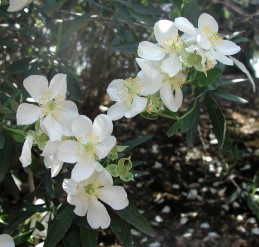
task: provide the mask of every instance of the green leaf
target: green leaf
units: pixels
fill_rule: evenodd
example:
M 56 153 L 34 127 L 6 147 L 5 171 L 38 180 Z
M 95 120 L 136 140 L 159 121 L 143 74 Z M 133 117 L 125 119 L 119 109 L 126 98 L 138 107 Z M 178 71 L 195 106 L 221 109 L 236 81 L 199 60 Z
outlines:
M 125 141 L 127 142 L 123 143 L 123 146 L 127 146 L 129 147 L 124 150 L 127 151 L 128 151 L 146 142 L 151 139 L 152 139 L 153 135 L 149 135 L 145 136 L 141 136 L 129 141 Z
M 186 1 L 182 1 L 182 5 L 180 11 L 182 16 L 188 18 L 189 21 L 196 26 L 197 26 L 197 22 L 199 15 L 200 17 L 201 12 L 197 3 L 195 0 L 184 0 Z
M 73 209 L 74 207 L 70 205 L 66 205 L 68 206 L 62 207 L 58 211 L 57 217 L 50 223 L 48 230 L 47 236 L 44 243 L 44 247 L 55 247 L 58 243 L 64 236 L 70 227 L 71 224 L 75 216 Z
M 112 45 L 112 49 L 117 50 L 123 52 L 136 52 L 137 48 L 139 43 L 137 42 L 128 42 L 130 43 L 126 43 L 120 44 Z
M 24 243 L 27 242 L 27 241 L 30 237 L 32 234 L 34 230 L 35 229 L 30 229 L 32 230 L 27 231 L 16 236 L 14 238 L 15 245 L 19 245 Z
M 146 119 L 151 120 L 156 120 L 157 119 L 159 115 L 157 113 L 153 114 L 149 114 L 149 113 L 145 111 L 145 112 L 140 113 L 141 116 Z
M 214 67 L 214 68 L 208 71 L 207 72 L 207 76 L 205 73 L 201 72 L 197 72 L 197 73 L 193 82 L 193 85 L 196 87 L 202 87 L 207 86 L 211 83 L 215 81 L 222 73 L 222 70 L 220 68 L 216 67 Z
M 219 146 L 220 150 L 223 146 L 225 138 L 226 130 L 226 122 L 223 114 L 219 106 L 215 100 L 210 93 L 207 93 L 205 97 L 205 101 L 206 105 L 209 115 L 213 128 L 215 135 L 218 141 Z
M 96 230 L 87 229 L 83 228 L 80 228 L 80 232 L 81 244 L 82 247 L 98 247 L 98 240 L 99 232 Z
M 230 93 L 222 92 L 214 92 L 213 95 L 214 95 L 228 101 L 231 101 L 237 103 L 244 104 L 248 103 L 248 101 L 238 96 L 234 95 Z
M 114 212 L 127 222 L 142 232 L 150 236 L 155 236 L 155 233 L 145 218 L 141 215 L 136 207 L 131 203 L 129 203 L 128 207 L 122 210 L 114 210 Z
M 192 115 L 193 115 L 193 123 L 191 127 L 190 127 L 186 133 L 186 137 L 187 143 L 189 147 L 193 147 L 196 141 L 197 132 L 199 120 L 200 114 L 200 106 L 198 102 L 197 104 L 194 111 Z
M 248 206 L 253 213 L 256 217 L 259 222 L 259 205 L 254 196 L 255 195 L 249 194 L 251 195 L 248 195 L 246 199 L 247 203 Z
M 236 79 L 226 80 L 220 81 L 219 86 L 220 87 L 230 86 L 234 84 L 246 82 L 247 81 L 248 83 L 249 79 L 239 78 L 241 79 Z
M 187 131 L 191 128 L 194 122 L 193 120 L 194 120 L 196 113 L 197 104 L 197 100 L 195 100 L 190 110 L 185 113 L 181 118 L 182 119 L 181 132 L 185 133 Z
M 132 247 L 133 238 L 132 240 L 132 238 L 130 225 L 121 218 L 115 214 L 112 210 L 108 209 L 109 214 L 111 217 L 111 222 L 110 227 L 116 236 L 124 247 Z M 90 245 L 88 246 L 93 246 L 91 245 Z
M 169 138 L 170 137 L 176 134 L 181 127 L 183 123 L 182 119 L 180 119 L 176 122 L 167 130 L 166 134 Z

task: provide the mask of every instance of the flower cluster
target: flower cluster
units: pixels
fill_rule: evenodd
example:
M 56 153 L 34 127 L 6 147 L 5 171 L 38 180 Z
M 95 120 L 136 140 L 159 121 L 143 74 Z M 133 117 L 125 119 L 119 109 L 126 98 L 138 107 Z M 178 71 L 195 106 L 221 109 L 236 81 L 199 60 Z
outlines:
M 38 104 L 23 103 L 18 107 L 16 116 L 18 125 L 29 125 L 35 123 L 35 130 L 28 131 L 26 139 L 24 143 L 20 160 L 23 166 L 26 167 L 32 163 L 31 150 L 33 145 L 37 145 L 42 152 L 46 168 L 50 168 L 52 177 L 56 177 L 61 170 L 64 162 L 69 163 L 76 163 L 71 172 L 71 179 L 65 179 L 63 185 L 64 190 L 68 193 L 68 202 L 76 206 L 74 212 L 81 217 L 87 215 L 87 220 L 92 228 L 107 228 L 110 224 L 110 218 L 105 208 L 98 199 L 102 200 L 113 208 L 119 210 L 125 208 L 128 204 L 127 194 L 122 186 L 113 186 L 113 182 L 112 177 L 106 168 L 102 165 L 101 161 L 108 156 L 112 149 L 116 147 L 116 138 L 112 136 L 113 126 L 112 120 L 106 114 L 101 114 L 96 117 L 93 122 L 86 116 L 79 115 L 77 107 L 75 103 L 65 99 L 67 88 L 66 75 L 62 74 L 58 74 L 53 77 L 48 86 L 47 78 L 43 76 L 33 75 L 25 79 L 23 85 L 32 98 L 30 100 Z
M 232 56 L 240 51 L 240 47 L 233 42 L 225 39 L 218 32 L 218 24 L 212 16 L 206 13 L 202 13 L 198 20 L 198 28 L 194 27 L 185 17 L 177 17 L 174 22 L 167 20 L 161 20 L 155 23 L 154 28 L 154 33 L 157 43 L 153 43 L 146 41 L 140 42 L 138 49 L 138 57 L 136 60 L 141 70 L 135 78 L 129 78 L 125 80 L 119 79 L 113 80 L 108 87 L 107 92 L 112 100 L 117 102 L 110 107 L 107 114 L 114 120 L 120 119 L 124 116 L 130 118 L 144 111 L 151 113 L 163 108 L 164 106 L 173 112 L 177 112 L 183 103 L 183 97 L 182 86 L 190 82 L 191 75 L 198 71 L 207 74 L 207 72 L 215 67 L 219 62 L 225 65 L 231 65 L 236 64 L 249 78 L 255 91 L 254 82 L 248 71 L 244 65 Z

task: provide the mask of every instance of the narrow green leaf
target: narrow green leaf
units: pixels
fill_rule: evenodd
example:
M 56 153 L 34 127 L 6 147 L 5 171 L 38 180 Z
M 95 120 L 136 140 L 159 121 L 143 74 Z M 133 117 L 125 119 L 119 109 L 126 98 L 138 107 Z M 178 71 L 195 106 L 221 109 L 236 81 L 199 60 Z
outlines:
M 129 42 L 131 43 L 127 43 L 112 45 L 112 49 L 117 50 L 123 52 L 136 52 L 138 45 L 138 43 L 136 42 Z
M 84 247 L 98 247 L 98 240 L 99 232 L 96 230 L 94 230 L 83 228 L 81 226 L 80 230 L 81 246 Z
M 146 136 L 141 136 L 129 141 L 125 141 L 127 142 L 123 143 L 123 146 L 129 146 L 124 150 L 127 151 L 128 151 L 146 142 L 152 138 L 154 136 L 152 135 L 148 135 Z
M 205 73 L 201 72 L 197 72 L 196 76 L 193 82 L 193 85 L 196 87 L 202 87 L 207 86 L 211 83 L 215 81 L 222 73 L 222 70 L 220 68 L 216 67 L 214 67 L 214 68 L 208 71 L 207 74 L 207 76 Z
M 230 94 L 232 93 L 220 92 L 214 92 L 213 95 L 214 95 L 228 101 L 231 101 L 237 103 L 244 104 L 248 103 L 248 101 L 236 95 Z
M 246 82 L 247 81 L 248 83 L 249 79 L 239 78 L 241 79 L 236 79 L 226 80 L 220 81 L 219 86 L 220 87 L 230 86 L 234 84 Z
M 188 111 L 181 117 L 182 121 L 181 132 L 185 133 L 187 131 L 190 129 L 194 122 L 195 114 L 196 116 L 197 101 L 195 100 L 190 110 Z
M 182 123 L 182 119 L 180 119 L 176 122 L 167 130 L 166 134 L 169 138 L 170 137 L 176 134 L 181 127 L 183 122 Z
M 193 123 L 191 127 L 190 127 L 186 133 L 186 137 L 187 143 L 189 147 L 193 147 L 195 145 L 197 133 L 198 126 L 200 114 L 200 107 L 199 103 L 198 103 L 195 108 L 193 116 Z
M 226 130 L 226 123 L 225 118 L 220 108 L 220 107 L 211 95 L 210 93 L 207 93 L 205 97 L 205 101 L 209 115 L 213 128 L 215 135 L 218 141 L 219 147 L 221 149 L 223 147 L 225 138 Z
M 48 230 L 47 236 L 44 243 L 44 247 L 55 247 L 58 243 L 63 237 L 66 233 L 70 227 L 73 220 L 75 216 L 73 209 L 74 207 L 70 205 L 67 205 L 58 211 L 57 217 L 50 223 Z
M 142 232 L 150 236 L 155 236 L 155 233 L 145 218 L 141 215 L 136 207 L 131 203 L 129 203 L 128 207 L 122 210 L 114 210 L 114 212 L 127 222 Z
M 7 135 L 5 135 L 5 144 L 0 155 L 0 182 L 1 182 L 6 174 L 9 170 L 11 164 L 12 154 L 13 150 L 11 140 L 9 136 Z
M 131 233 L 131 228 L 129 224 L 124 220 L 110 210 L 108 209 L 109 214 L 111 217 L 111 222 L 110 227 L 116 236 L 124 247 L 132 247 L 132 243 L 133 241 Z M 93 245 L 88 245 L 91 246 Z
M 259 222 L 259 205 L 257 201 L 255 200 L 254 195 L 250 194 L 251 195 L 248 195 L 246 199 L 247 203 L 248 206 L 253 213 L 256 217 Z
M 27 241 L 30 237 L 34 230 L 35 229 L 30 229 L 32 230 L 27 231 L 16 236 L 14 238 L 15 245 L 19 245 L 24 243 L 27 242 Z

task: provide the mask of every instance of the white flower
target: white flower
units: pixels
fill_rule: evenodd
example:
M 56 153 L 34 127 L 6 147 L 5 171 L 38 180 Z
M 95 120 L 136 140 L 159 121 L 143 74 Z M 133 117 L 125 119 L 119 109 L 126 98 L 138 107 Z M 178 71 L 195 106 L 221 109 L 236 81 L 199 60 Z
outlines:
M 100 228 L 104 229 L 109 227 L 111 219 L 105 207 L 99 200 L 103 201 L 114 209 L 119 210 L 123 209 L 128 206 L 127 194 L 123 187 L 119 186 L 113 186 L 112 177 L 106 170 L 99 172 L 94 172 L 91 177 L 78 183 L 70 179 L 65 179 L 63 183 L 63 188 L 66 192 L 68 194 L 67 198 L 67 202 L 75 206 L 74 213 L 79 216 L 85 216 L 87 213 L 87 220 L 90 226 L 94 229 Z
M 106 157 L 111 150 L 114 146 L 116 142 L 116 138 L 111 135 L 113 129 L 113 125 L 111 119 L 107 115 L 101 114 L 95 118 L 93 123 L 88 117 L 81 115 L 75 119 L 72 123 L 72 131 L 77 140 L 68 140 L 64 141 L 59 145 L 57 155 L 58 159 L 64 162 L 72 163 L 76 163 L 75 167 L 73 168 L 71 178 L 76 181 L 81 181 L 91 176 L 96 169 L 100 169 L 101 164 L 98 161 Z
M 57 155 L 59 145 L 63 142 L 56 140 L 58 141 L 51 141 L 49 140 L 46 144 L 41 155 L 44 156 L 44 163 L 47 169 L 50 168 L 51 168 L 51 177 L 55 177 L 60 171 L 62 169 L 63 163 L 64 162 L 60 161 Z
M 24 7 L 32 2 L 32 0 L 10 0 L 10 4 L 7 10 L 9 12 L 15 12 L 20 10 L 24 8 Z
M 181 38 L 178 34 L 178 30 L 173 21 L 165 20 L 161 20 L 156 22 L 154 26 L 154 33 L 158 44 L 154 44 L 150 42 L 146 41 L 140 42 L 138 49 L 138 56 L 146 60 L 155 61 L 159 61 L 163 60 L 161 66 L 162 72 L 167 73 L 171 77 L 176 75 L 182 68 L 182 63 L 180 58 L 183 47 L 183 42 Z
M 179 30 L 187 34 L 187 40 L 191 41 L 193 37 L 193 39 L 201 48 L 206 50 L 210 50 L 215 59 L 220 62 L 227 65 L 233 65 L 233 61 L 227 56 L 233 55 L 240 51 L 240 47 L 231 41 L 225 40 L 220 36 L 218 34 L 218 24 L 214 18 L 210 14 L 204 13 L 200 15 L 198 22 L 198 28 L 195 28 L 187 19 L 183 17 L 179 17 L 175 19 L 175 24 Z
M 16 116 L 18 125 L 24 125 L 31 124 L 35 122 L 40 119 L 41 128 L 49 137 L 53 141 L 58 140 L 64 135 L 71 136 L 71 123 L 73 119 L 79 115 L 78 110 L 74 102 L 65 100 L 67 88 L 66 75 L 64 74 L 56 74 L 51 81 L 49 87 L 48 84 L 47 77 L 35 75 L 30 76 L 24 80 L 24 86 L 31 96 L 40 105 L 38 106 L 32 104 L 23 103 L 18 107 Z
M 107 92 L 111 99 L 112 100 L 117 102 L 109 108 L 107 114 L 112 120 L 118 120 L 124 116 L 127 118 L 131 118 L 144 111 L 147 105 L 147 98 L 142 96 L 152 95 L 160 89 L 162 81 L 162 77 L 149 62 L 142 59 L 135 59 L 138 63 L 142 70 L 138 73 L 137 77 L 133 78 L 129 78 L 125 80 L 119 79 L 114 80 L 108 85 Z
M 13 239 L 10 235 L 6 234 L 1 234 L 0 237 L 0 247 L 15 247 L 15 244 Z
M 178 74 L 173 77 L 170 77 L 166 74 L 164 74 L 164 78 L 162 88 L 161 86 L 160 93 L 161 99 L 166 107 L 173 112 L 177 112 L 180 107 L 181 107 L 183 100 L 183 94 L 181 88 L 184 83 L 185 83 L 186 79 L 186 75 L 185 71 L 180 71 Z
M 26 139 L 23 146 L 21 155 L 19 159 L 22 164 L 23 167 L 26 167 L 31 164 L 32 161 L 31 156 L 31 151 L 33 143 L 33 136 L 29 135 L 27 135 Z
M 44 226 L 44 230 L 42 231 L 37 230 L 39 229 L 35 229 L 32 234 L 33 237 L 37 237 L 40 238 L 45 239 L 47 235 L 48 225 L 48 223 L 51 217 L 51 213 L 47 211 L 46 212 L 38 213 L 40 212 L 35 213 L 31 218 L 30 228 L 34 228 L 36 225 L 37 220 L 39 222 Z M 34 205 L 38 205 L 45 204 L 45 201 L 39 198 L 34 203 Z

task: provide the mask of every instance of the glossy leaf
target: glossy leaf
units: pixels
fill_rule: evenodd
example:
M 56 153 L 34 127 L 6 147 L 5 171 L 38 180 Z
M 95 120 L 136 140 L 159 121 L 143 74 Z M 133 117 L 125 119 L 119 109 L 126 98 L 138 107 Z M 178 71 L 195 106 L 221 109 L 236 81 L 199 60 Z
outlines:
M 97 247 L 98 245 L 98 240 L 99 232 L 96 230 L 87 229 L 83 228 L 80 228 L 80 232 L 81 244 L 82 247 L 89 247 L 89 246 L 93 247 Z
M 127 151 L 128 151 L 148 141 L 154 136 L 152 135 L 149 135 L 145 136 L 141 136 L 129 141 L 124 142 L 123 145 L 123 146 L 127 146 L 129 147 L 124 150 Z
M 249 102 L 248 101 L 236 95 L 230 93 L 224 92 L 214 92 L 213 94 L 218 97 L 228 101 L 230 101 L 241 104 L 245 104 Z
M 183 123 L 182 119 L 180 119 L 176 122 L 167 130 L 166 134 L 169 138 L 170 137 L 176 134 L 181 127 Z
M 220 68 L 216 67 L 208 71 L 207 72 L 207 76 L 205 73 L 201 72 L 197 72 L 197 73 L 193 82 L 193 85 L 196 87 L 202 87 L 207 86 L 211 83 L 215 81 L 222 73 L 222 70 Z
M 200 108 L 199 104 L 197 104 L 194 111 L 192 115 L 193 115 L 193 123 L 186 133 L 186 137 L 187 143 L 189 147 L 193 147 L 195 145 L 197 133 L 198 126 L 200 114 Z

